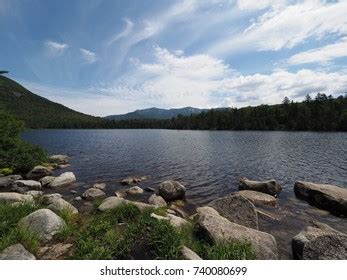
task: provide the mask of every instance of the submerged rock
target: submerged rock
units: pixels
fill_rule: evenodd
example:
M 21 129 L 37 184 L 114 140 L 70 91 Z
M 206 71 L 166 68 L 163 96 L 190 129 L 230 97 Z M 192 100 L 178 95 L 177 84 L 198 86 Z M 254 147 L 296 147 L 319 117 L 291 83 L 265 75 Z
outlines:
M 106 183 L 95 183 L 93 186 L 93 188 L 96 188 L 101 190 L 105 190 L 106 186 Z
M 12 185 L 15 181 L 23 179 L 22 178 L 22 176 L 18 175 L 8 175 L 10 176 L 5 176 L 0 178 L 0 188 L 8 187 Z
M 54 178 L 54 179 L 48 186 L 52 188 L 63 187 L 70 185 L 76 182 L 76 178 L 74 174 L 75 173 L 70 172 L 67 172 L 63 173 L 59 176 Z
M 62 164 L 67 164 L 68 162 L 68 158 L 70 158 L 66 155 L 51 155 L 49 159 L 51 163 Z
M 121 181 L 120 183 L 123 185 L 129 185 L 138 183 L 147 179 L 149 177 L 147 176 L 142 176 L 140 177 L 129 177 L 122 180 Z
M 292 239 L 292 245 L 293 255 L 294 259 L 315 260 L 347 260 L 347 235 L 334 229 L 327 225 L 320 223 L 316 222 L 312 224 L 314 225 L 306 228 Z
M 3 192 L 5 193 L 0 193 L 0 202 L 5 203 L 34 203 L 34 201 L 33 196 L 29 195 L 16 193 L 12 192 Z
M 239 190 L 249 190 L 256 191 L 268 194 L 275 196 L 277 196 L 282 189 L 280 185 L 274 180 L 262 181 L 255 181 L 249 180 L 246 178 L 241 178 L 240 181 L 239 186 Z
M 26 250 L 22 244 L 17 243 L 17 244 L 12 245 L 3 250 L 2 254 L 1 252 L 0 255 L 0 260 L 36 260 L 36 257 L 28 251 Z
M 131 195 L 142 194 L 144 192 L 143 189 L 137 186 L 134 186 L 126 190 L 127 193 Z
M 166 207 L 167 205 L 166 201 L 160 196 L 159 196 L 155 194 L 154 194 L 150 196 L 148 201 L 150 205 L 151 204 L 156 205 L 156 206 L 161 207 Z
M 172 201 L 179 199 L 181 199 L 185 197 L 186 188 L 183 185 L 176 181 L 165 181 L 160 184 L 159 189 L 158 191 L 159 195 L 163 197 L 165 201 L 169 202 Z
M 258 229 L 258 216 L 255 207 L 252 202 L 251 202 L 240 194 L 233 194 L 213 201 L 207 204 L 216 210 L 222 216 L 228 219 L 228 220 L 237 224 L 256 229 Z
M 49 168 L 42 166 L 38 165 L 40 166 L 35 166 L 28 174 L 27 172 L 26 178 L 30 180 L 38 180 L 46 176 L 48 176 L 52 174 L 52 170 Z
M 295 194 L 298 198 L 302 199 L 319 208 L 325 210 L 327 210 L 333 214 L 347 217 L 347 189 L 331 185 L 325 184 L 317 184 L 309 182 L 304 182 L 300 181 L 295 183 L 294 190 Z
M 105 192 L 102 191 L 102 190 L 95 188 L 91 188 L 87 190 L 82 194 L 82 198 L 86 199 L 87 200 L 92 200 L 106 196 Z
M 246 190 L 243 190 L 238 192 L 238 194 L 239 194 L 251 201 L 254 204 L 260 204 L 272 206 L 276 206 L 276 202 L 277 202 L 275 197 L 271 195 L 255 191 Z
M 65 227 L 66 223 L 57 215 L 52 211 L 48 209 L 40 209 L 36 211 L 21 219 L 18 225 L 31 231 L 38 236 L 40 240 L 46 242 L 52 239 L 54 235 Z
M 105 211 L 113 209 L 118 207 L 124 203 L 125 201 L 124 199 L 119 197 L 114 196 L 106 198 L 99 206 L 98 209 L 101 211 Z

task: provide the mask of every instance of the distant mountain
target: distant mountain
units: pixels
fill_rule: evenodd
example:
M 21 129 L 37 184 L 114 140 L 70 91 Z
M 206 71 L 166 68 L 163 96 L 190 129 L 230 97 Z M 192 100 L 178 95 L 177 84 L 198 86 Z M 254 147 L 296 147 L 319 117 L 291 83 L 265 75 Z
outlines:
M 192 114 L 198 114 L 205 111 L 208 111 L 208 109 L 202 109 L 190 107 L 187 107 L 175 109 L 163 109 L 152 107 L 154 108 L 151 108 L 139 110 L 125 114 L 116 115 L 112 115 L 105 117 L 106 119 L 113 120 L 120 120 L 143 119 L 170 119 L 179 115 L 185 116 L 189 116 Z
M 96 127 L 100 126 L 100 123 L 104 123 L 104 119 L 87 115 L 82 113 L 77 112 L 62 105 L 48 100 L 31 92 L 18 83 L 0 74 L 0 109 L 3 108 L 13 114 L 18 119 L 24 121 L 28 128 L 75 128 Z

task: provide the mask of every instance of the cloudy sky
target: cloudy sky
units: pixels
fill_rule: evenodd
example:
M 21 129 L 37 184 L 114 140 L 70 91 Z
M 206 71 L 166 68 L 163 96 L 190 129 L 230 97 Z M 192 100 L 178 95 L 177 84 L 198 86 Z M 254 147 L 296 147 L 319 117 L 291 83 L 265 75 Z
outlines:
M 101 116 L 151 107 L 172 108 L 188 106 L 207 108 L 226 106 L 240 107 L 250 105 L 280 103 L 285 95 L 295 100 L 302 100 L 306 94 L 313 94 L 322 91 L 336 96 L 347 91 L 347 0 L 335 1 L 308 0 L 304 1 L 286 0 L 135 0 L 120 1 L 96 0 L 92 1 L 78 0 L 41 1 L 37 0 L 0 0 L 0 69 L 10 70 L 10 76 L 23 84 L 34 92 L 82 112 Z

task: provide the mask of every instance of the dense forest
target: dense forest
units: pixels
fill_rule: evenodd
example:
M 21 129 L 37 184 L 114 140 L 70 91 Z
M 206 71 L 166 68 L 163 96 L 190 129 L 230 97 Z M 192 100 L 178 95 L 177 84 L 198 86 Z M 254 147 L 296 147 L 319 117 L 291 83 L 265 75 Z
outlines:
M 347 96 L 340 95 L 337 99 L 320 92 L 312 98 L 309 94 L 302 102 L 294 102 L 286 97 L 280 105 L 262 105 L 253 107 L 213 109 L 188 116 L 179 115 L 170 119 L 152 119 L 112 120 L 91 116 L 77 112 L 57 103 L 52 102 L 29 91 L 15 81 L 0 75 L 0 105 L 17 118 L 25 123 L 28 128 L 151 128 L 207 130 L 288 130 L 311 131 L 347 131 Z

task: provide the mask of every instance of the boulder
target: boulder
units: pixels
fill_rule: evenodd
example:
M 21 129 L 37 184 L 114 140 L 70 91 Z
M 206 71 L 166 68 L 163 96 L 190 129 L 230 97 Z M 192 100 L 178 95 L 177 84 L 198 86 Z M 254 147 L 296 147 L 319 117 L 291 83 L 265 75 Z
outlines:
M 0 193 L 0 202 L 5 203 L 34 203 L 34 201 L 33 196 L 29 195 L 22 194 L 10 192 L 3 192 L 5 193 Z
M 93 186 L 93 188 L 96 188 L 101 190 L 105 190 L 106 186 L 106 184 L 104 183 L 95 183 Z
M 149 203 L 150 204 L 155 205 L 159 207 L 166 207 L 167 205 L 166 201 L 160 196 L 159 196 L 155 194 L 154 194 L 150 196 L 148 201 Z
M 216 216 L 220 215 L 214 208 L 207 206 L 203 206 L 205 207 L 198 207 L 196 210 L 197 214 L 200 215 L 208 214 L 211 215 L 218 215 Z
M 246 198 L 239 194 L 234 194 L 221 198 L 217 199 L 209 203 L 208 206 L 214 208 L 218 213 L 232 222 L 241 225 L 255 229 L 258 229 L 258 217 L 255 206 Z
M 294 259 L 313 260 L 347 260 L 347 235 L 334 229 L 327 225 L 322 223 L 314 222 L 313 225 L 306 228 L 292 239 L 292 247 L 293 255 Z
M 30 180 L 38 180 L 46 176 L 48 176 L 52 174 L 52 170 L 49 168 L 42 166 L 38 165 L 40 166 L 35 166 L 28 174 L 27 172 L 26 178 Z
M 62 164 L 67 164 L 68 162 L 68 158 L 70 158 L 66 155 L 51 155 L 49 159 L 51 163 Z
M 249 190 L 256 191 L 276 196 L 280 193 L 282 189 L 280 185 L 274 180 L 262 181 L 255 181 L 249 180 L 246 178 L 241 178 L 240 181 L 239 186 L 239 190 Z
M 271 195 L 260 192 L 247 190 L 241 190 L 243 191 L 239 191 L 238 193 L 256 205 L 262 204 L 263 205 L 276 206 L 276 204 L 277 202 L 275 197 Z
M 1 252 L 0 255 L 0 260 L 36 260 L 36 257 L 28 251 L 26 250 L 22 244 L 17 243 L 17 244 L 12 245 L 3 250 L 2 254 Z
M 142 212 L 148 209 L 150 209 L 159 208 L 155 205 L 148 204 L 141 202 L 127 200 L 125 200 L 125 203 L 134 205 L 135 206 Z
M 126 190 L 127 193 L 131 195 L 141 194 L 143 193 L 143 189 L 137 186 L 133 186 Z
M 265 260 L 278 259 L 277 244 L 275 238 L 271 235 L 267 233 L 263 232 L 250 228 L 231 222 L 227 219 L 219 215 L 214 215 L 204 214 L 202 215 L 198 215 L 198 223 L 199 231 L 203 234 L 207 235 L 213 242 L 220 241 L 230 241 L 235 240 L 245 242 L 249 242 L 252 246 L 256 255 L 256 259 Z
M 175 200 L 184 198 L 186 190 L 186 189 L 183 185 L 176 181 L 165 181 L 160 184 L 158 192 L 160 196 L 162 196 L 167 202 Z
M 53 193 L 55 194 L 47 194 L 42 196 L 41 199 L 42 203 L 48 205 L 54 202 L 54 201 L 62 198 L 62 195 L 58 193 Z
M 33 191 L 28 191 L 24 194 L 33 196 L 33 198 L 37 198 L 41 197 L 44 193 L 42 191 L 32 190 Z
M 15 181 L 20 180 L 23 178 L 19 175 L 8 175 L 10 176 L 5 176 L 0 178 L 0 188 L 8 187 L 12 185 Z
M 71 256 L 71 252 L 74 244 L 70 244 L 58 243 L 51 246 L 41 247 L 38 252 L 37 254 L 39 259 L 46 260 L 62 260 L 66 258 Z
M 183 246 L 181 251 L 184 259 L 187 260 L 202 260 L 196 253 L 187 247 L 185 246 Z
M 18 180 L 14 182 L 13 185 L 14 186 L 25 189 L 32 190 L 41 190 L 41 183 L 37 181 L 31 180 Z
M 170 224 L 174 226 L 175 227 L 180 228 L 188 224 L 189 222 L 186 220 L 175 215 L 169 214 L 166 215 L 169 219 Z
M 52 181 L 56 178 L 52 176 L 46 176 L 42 178 L 38 181 L 41 183 L 42 187 L 48 187 L 51 182 L 54 182 Z
M 51 201 L 53 202 L 49 204 L 47 208 L 57 213 L 62 212 L 68 212 L 72 214 L 78 214 L 78 211 L 73 205 L 61 198 Z
M 107 198 L 99 205 L 98 209 L 101 211 L 105 211 L 113 209 L 118 207 L 122 204 L 123 204 L 125 200 L 123 198 L 115 197 L 117 196 L 112 196 Z
M 300 181 L 295 183 L 294 190 L 295 194 L 298 198 L 302 199 L 319 208 L 330 212 L 335 215 L 347 217 L 347 189 L 331 185 L 325 184 L 317 184 L 309 182 L 302 182 Z
M 92 200 L 104 197 L 105 196 L 106 196 L 105 192 L 102 191 L 102 190 L 95 188 L 91 188 L 87 190 L 82 194 L 82 198 L 86 199 L 87 200 Z
M 52 188 L 60 187 L 64 187 L 69 185 L 75 182 L 76 182 L 76 178 L 74 174 L 75 173 L 70 172 L 67 172 L 63 173 L 59 176 L 54 178 L 54 179 L 48 186 Z
M 52 239 L 54 235 L 65 227 L 66 227 L 66 224 L 62 218 L 61 218 L 49 209 L 39 209 L 25 217 L 21 219 L 18 225 L 23 228 L 25 228 L 37 235 L 41 241 L 46 242 Z

